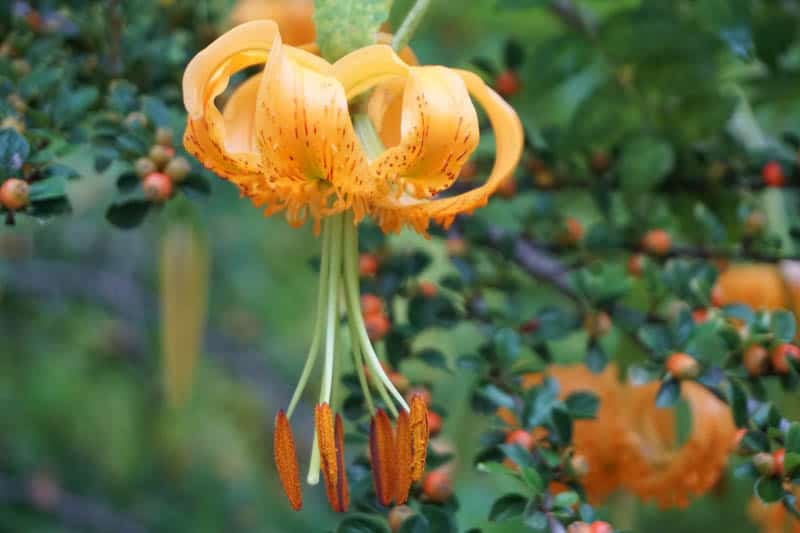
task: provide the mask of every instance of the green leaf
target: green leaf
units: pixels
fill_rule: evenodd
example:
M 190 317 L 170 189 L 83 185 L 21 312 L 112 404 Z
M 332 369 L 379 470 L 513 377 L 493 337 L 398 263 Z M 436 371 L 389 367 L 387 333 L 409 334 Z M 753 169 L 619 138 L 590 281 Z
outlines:
M 537 470 L 531 467 L 521 467 L 520 472 L 522 479 L 531 490 L 535 494 L 541 493 L 545 488 L 545 482 Z
M 656 406 L 660 408 L 668 408 L 674 406 L 680 397 L 680 381 L 670 378 L 664 381 L 663 381 L 658 391 L 656 398 Z
M 784 460 L 784 470 L 788 475 L 792 476 L 800 464 L 800 453 L 790 452 L 786 452 Z
M 60 196 L 32 202 L 27 212 L 31 216 L 41 220 L 44 220 L 54 216 L 70 213 L 72 210 L 71 205 L 66 196 Z
M 647 137 L 638 137 L 625 145 L 619 165 L 619 170 L 622 186 L 625 190 L 640 192 L 652 189 L 662 182 L 665 177 L 672 171 L 675 163 L 675 156 L 672 146 L 667 142 L 657 138 Z
M 794 453 L 800 453 L 800 422 L 792 422 L 790 425 L 786 434 L 785 447 L 786 451 Z
M 599 397 L 593 393 L 584 391 L 579 391 L 569 395 L 565 401 L 566 406 L 573 419 L 591 419 L 595 418 L 600 402 Z
M 489 520 L 494 522 L 507 520 L 522 515 L 529 499 L 520 494 L 513 493 L 504 495 L 495 501 L 492 506 L 489 515 Z
M 517 332 L 510 328 L 502 328 L 495 333 L 492 340 L 494 348 L 499 358 L 508 363 L 515 361 L 519 356 L 522 346 L 521 338 Z
M 430 530 L 437 533 L 457 533 L 456 525 L 453 517 L 447 510 L 433 505 L 423 505 L 420 509 L 421 514 L 427 519 Z
M 558 494 L 554 497 L 553 501 L 553 505 L 567 508 L 571 507 L 576 504 L 580 501 L 580 497 L 576 492 L 572 491 L 566 491 Z
M 317 38 L 322 56 L 329 61 L 334 61 L 354 50 L 374 43 L 376 34 L 383 22 L 387 20 L 390 12 L 393 0 L 314 0 L 314 22 L 316 26 Z
M 58 198 L 65 196 L 65 183 L 63 179 L 53 178 L 31 183 L 29 191 L 31 202 L 48 200 Z
M 555 435 L 561 443 L 566 444 L 570 442 L 572 435 L 573 423 L 570 415 L 564 408 L 557 406 L 551 410 L 551 420 Z
M 499 446 L 499 447 L 508 458 L 518 466 L 532 468 L 534 467 L 532 455 L 529 451 L 515 444 L 504 444 Z
M 389 529 L 385 522 L 372 515 L 364 514 L 354 514 L 344 519 L 339 525 L 336 531 L 338 533 L 389 533 Z
M 783 342 L 790 342 L 795 338 L 797 329 L 796 326 L 796 320 L 793 313 L 782 310 L 772 311 L 770 318 L 770 322 L 769 326 L 771 331 L 778 341 Z
M 404 521 L 397 533 L 428 533 L 430 530 L 430 525 L 428 521 L 424 516 L 418 515 L 414 515 Z
M 25 138 L 15 130 L 11 129 L 2 129 L 0 132 L 0 179 L 3 179 L 14 176 L 21 169 L 23 164 L 28 157 L 30 150 L 29 144 Z
M 514 475 L 513 471 L 511 470 L 501 463 L 497 462 L 482 462 L 477 465 L 477 470 L 493 475 Z
M 431 367 L 445 370 L 449 372 L 450 370 L 447 364 L 447 357 L 440 351 L 435 349 L 429 348 L 421 351 L 417 354 L 417 357 Z
M 782 482 L 778 477 L 761 477 L 755 484 L 755 494 L 765 503 L 773 503 L 778 501 L 783 497 L 784 493 Z
M 747 395 L 743 388 L 738 383 L 731 381 L 728 391 L 728 402 L 732 410 L 734 421 L 737 427 L 746 427 L 749 419 L 747 405 Z
M 151 202 L 144 200 L 131 200 L 126 202 L 116 203 L 109 207 L 106 213 L 106 217 L 109 222 L 115 226 L 122 229 L 130 229 L 136 227 L 141 224 L 151 207 Z

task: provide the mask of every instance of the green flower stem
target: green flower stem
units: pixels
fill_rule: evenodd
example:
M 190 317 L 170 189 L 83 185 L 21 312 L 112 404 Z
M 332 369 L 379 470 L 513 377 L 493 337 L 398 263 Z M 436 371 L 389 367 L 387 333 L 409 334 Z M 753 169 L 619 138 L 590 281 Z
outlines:
M 433 0 L 416 0 L 414 5 L 407 14 L 394 36 L 392 42 L 392 48 L 396 51 L 403 49 L 408 43 L 420 24 Z
M 348 324 L 350 340 L 350 346 L 353 359 L 353 363 L 358 377 L 359 383 L 369 411 L 370 415 L 375 414 L 375 408 L 370 389 L 366 377 L 364 366 L 366 362 L 360 347 L 358 334 L 353 321 L 348 319 Z M 345 292 L 343 295 L 345 303 L 347 305 L 347 296 Z M 346 289 L 346 279 L 344 284 Z
M 323 316 L 326 306 L 326 300 L 329 270 L 330 224 L 323 220 L 321 238 L 322 246 L 319 284 L 314 331 L 311 344 L 301 376 L 295 389 L 286 413 L 287 419 L 290 419 L 303 393 L 317 358 L 322 337 L 324 324 Z
M 396 416 L 397 412 L 393 404 L 386 395 L 385 387 L 403 409 L 409 412 L 409 408 L 402 395 L 394 386 L 384 370 L 370 340 L 364 323 L 360 304 L 357 273 L 358 267 L 357 227 L 349 223 L 345 229 L 345 277 L 349 320 L 353 322 L 361 344 L 362 352 L 365 356 L 376 378 L 376 384 L 389 410 Z
M 330 403 L 332 389 L 338 312 L 338 298 L 340 287 L 341 273 L 342 231 L 343 215 L 337 215 L 323 221 L 323 235 L 320 298 L 322 302 L 318 322 L 324 324 L 325 344 L 325 357 L 323 371 L 323 380 L 318 403 Z M 320 453 L 317 443 L 317 436 L 315 430 L 307 480 L 310 485 L 315 485 L 319 483 L 320 475 Z

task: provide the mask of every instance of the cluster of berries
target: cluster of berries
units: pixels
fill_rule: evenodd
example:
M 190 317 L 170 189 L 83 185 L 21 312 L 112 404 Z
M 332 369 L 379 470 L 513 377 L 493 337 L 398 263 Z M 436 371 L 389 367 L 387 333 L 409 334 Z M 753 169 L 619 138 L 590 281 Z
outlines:
M 155 143 L 150 149 L 147 156 L 140 157 L 134 163 L 134 171 L 140 177 L 142 189 L 146 198 L 155 203 L 162 203 L 171 198 L 174 190 L 174 185 L 186 179 L 192 169 L 188 160 L 181 156 L 176 156 L 173 144 L 173 132 L 168 128 L 161 127 L 156 130 L 155 137 Z

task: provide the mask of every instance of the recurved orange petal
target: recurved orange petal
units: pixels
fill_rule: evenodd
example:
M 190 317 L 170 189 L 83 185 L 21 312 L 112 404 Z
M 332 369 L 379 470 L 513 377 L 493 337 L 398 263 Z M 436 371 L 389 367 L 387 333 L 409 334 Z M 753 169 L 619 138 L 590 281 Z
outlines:
M 490 175 L 484 184 L 467 192 L 452 197 L 429 200 L 421 200 L 406 194 L 398 198 L 387 197 L 387 202 L 376 209 L 374 215 L 385 232 L 398 231 L 405 225 L 409 225 L 419 232 L 426 232 L 432 219 L 446 228 L 453 222 L 456 216 L 463 213 L 470 214 L 476 209 L 486 205 L 490 196 L 513 174 L 521 156 L 524 143 L 524 134 L 520 120 L 513 109 L 478 77 L 468 71 L 456 71 L 462 79 L 471 96 L 484 107 L 495 133 L 496 149 L 495 163 Z
M 302 496 L 295 444 L 291 428 L 283 410 L 280 410 L 276 417 L 274 439 L 274 458 L 280 481 L 292 508 L 296 511 L 302 509 Z
M 384 410 L 378 409 L 372 419 L 370 425 L 369 441 L 372 464 L 373 483 L 378 501 L 385 506 L 389 505 L 393 496 L 393 484 L 395 477 L 394 471 L 395 461 L 395 441 L 390 419 Z
M 388 148 L 372 165 L 379 178 L 395 184 L 398 193 L 408 192 L 414 198 L 429 198 L 449 187 L 457 179 L 460 169 L 477 146 L 479 140 L 478 117 L 463 80 L 455 71 L 442 67 L 411 67 L 403 87 L 402 110 L 398 145 Z

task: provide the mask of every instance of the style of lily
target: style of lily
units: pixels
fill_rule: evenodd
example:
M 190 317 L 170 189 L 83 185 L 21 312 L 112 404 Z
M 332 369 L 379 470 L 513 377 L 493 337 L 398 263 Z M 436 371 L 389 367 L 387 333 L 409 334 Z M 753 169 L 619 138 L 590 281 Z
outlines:
M 356 50 L 333 64 L 303 49 L 284 45 L 275 22 L 263 20 L 244 24 L 229 31 L 196 56 L 187 67 L 183 82 L 184 100 L 189 116 L 184 140 L 186 148 L 208 168 L 234 185 L 268 216 L 283 211 L 291 226 L 299 226 L 311 219 L 323 245 L 315 327 L 307 360 L 288 408 L 276 415 L 275 460 L 283 486 L 294 510 L 303 506 L 297 460 L 289 422 L 319 356 L 323 352 L 322 381 L 316 413 L 316 433 L 307 481 L 316 485 L 321 468 L 330 504 L 335 511 L 346 511 L 349 499 L 344 461 L 342 418 L 330 408 L 345 356 L 351 355 L 372 420 L 369 440 L 376 497 L 383 504 L 405 502 L 412 482 L 423 476 L 428 435 L 426 405 L 420 397 L 411 398 L 410 406 L 389 379 L 372 344 L 363 319 L 359 295 L 357 224 L 370 215 L 386 233 L 407 226 L 426 234 L 431 220 L 448 227 L 456 216 L 482 206 L 515 169 L 523 147 L 523 131 L 516 113 L 474 73 L 436 66 L 410 66 L 387 45 L 376 44 Z M 483 106 L 495 132 L 497 150 L 494 170 L 482 186 L 452 197 L 437 197 L 452 185 L 479 141 L 478 117 L 470 96 Z M 225 90 L 233 73 L 263 63 L 264 69 L 237 87 L 221 113 L 214 100 Z M 346 308 L 351 354 L 338 350 L 340 306 Z M 375 407 L 370 380 L 385 409 Z M 389 414 L 397 420 L 393 431 Z

